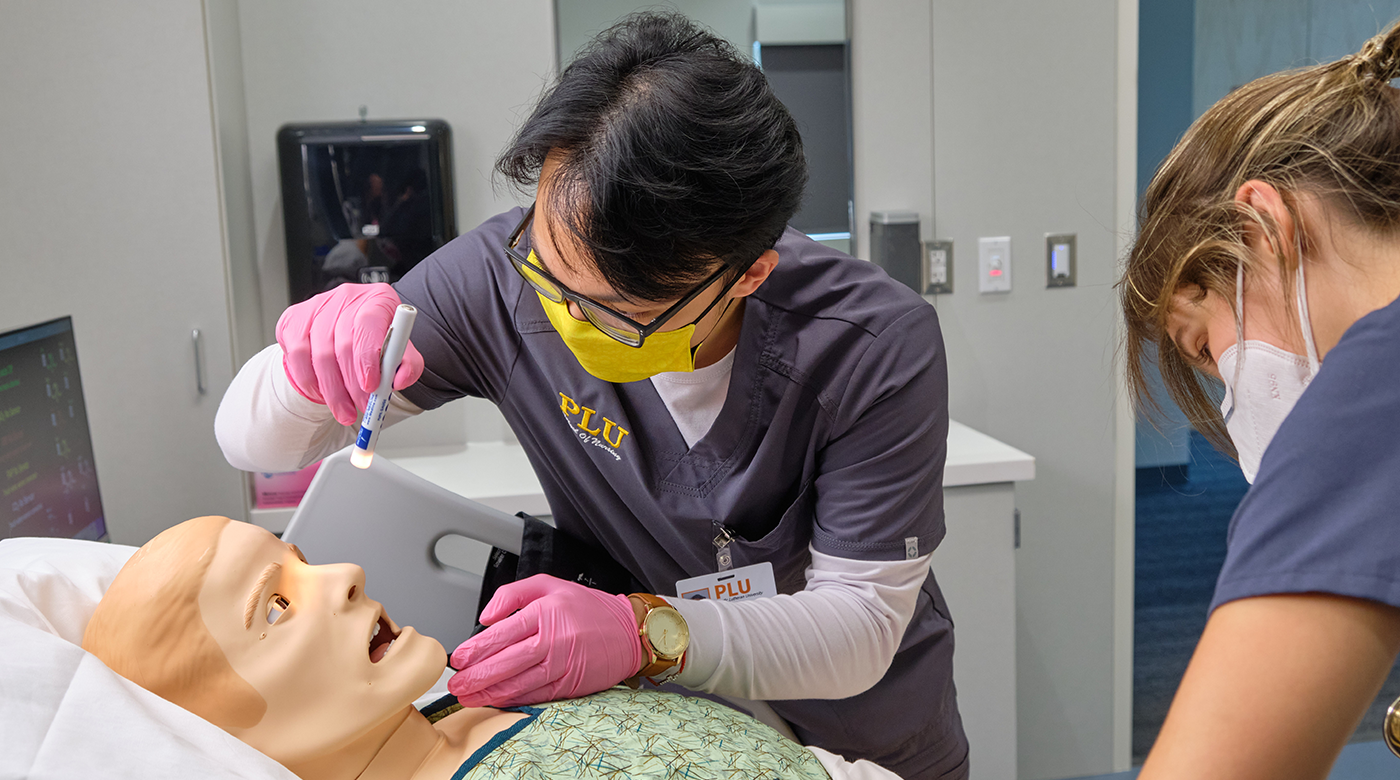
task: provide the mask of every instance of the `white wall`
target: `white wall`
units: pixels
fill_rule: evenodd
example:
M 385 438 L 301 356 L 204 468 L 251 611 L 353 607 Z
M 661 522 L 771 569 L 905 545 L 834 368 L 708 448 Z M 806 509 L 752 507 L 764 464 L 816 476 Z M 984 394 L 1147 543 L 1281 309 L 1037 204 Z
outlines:
M 416 0 L 389 6 L 367 0 L 242 0 L 238 3 L 250 173 L 252 225 L 261 290 L 263 345 L 272 341 L 276 320 L 287 304 L 286 259 L 275 140 L 278 127 L 289 122 L 357 120 L 359 106 L 367 106 L 369 118 L 443 118 L 452 126 L 458 230 L 465 233 L 489 217 L 516 204 L 517 194 L 504 186 L 493 188 L 492 164 L 554 72 L 552 0 L 484 0 L 466 3 L 449 0 Z M 467 440 L 498 440 L 511 437 L 498 412 L 488 402 L 470 401 L 454 404 L 386 432 L 380 445 L 391 452 L 402 442 L 450 443 L 464 425 Z
M 1126 765 L 1127 669 L 1130 632 L 1131 553 L 1131 492 L 1123 496 L 1119 474 L 1131 481 L 1131 418 L 1121 419 L 1114 364 L 1116 260 L 1121 233 L 1133 229 L 1122 206 L 1124 148 L 1119 107 L 1136 92 L 1120 95 L 1120 8 L 1117 0 L 1038 4 L 1001 0 L 855 0 L 853 23 L 858 254 L 866 252 L 869 211 L 903 207 L 921 212 L 924 234 L 955 240 L 955 293 L 936 298 L 949 358 L 951 416 L 1036 456 L 1037 478 L 1017 489 L 1023 544 L 1018 553 L 1018 625 L 1019 765 L 1022 778 L 1057 778 L 1106 772 Z M 1000 234 L 1013 237 L 1013 292 L 985 297 L 976 291 L 976 239 Z M 1044 235 L 1047 231 L 1078 234 L 1078 287 L 1046 290 Z
M 193 516 L 218 513 L 240 516 L 245 505 L 238 474 L 224 463 L 213 437 L 212 414 L 233 373 L 220 204 L 201 4 L 142 0 L 118 4 L 0 3 L 0 233 L 6 240 L 0 259 L 0 331 L 72 314 L 104 508 L 113 541 L 140 544 L 165 527 Z M 203 330 L 210 393 L 196 394 L 191 330 Z
M 443 118 L 453 127 L 458 228 L 462 233 L 515 203 L 511 191 L 493 191 L 491 176 L 493 162 L 553 70 L 551 3 L 547 0 L 484 0 L 468 3 L 445 0 L 418 0 L 389 6 L 368 0 L 242 0 L 239 4 L 255 231 L 259 245 L 258 261 L 264 289 L 265 329 L 268 335 L 287 302 L 284 241 L 275 144 L 276 129 L 288 122 L 355 121 L 360 105 L 367 106 L 369 118 Z
M 850 0 L 854 211 L 854 256 L 869 259 L 869 214 L 876 211 L 903 210 L 919 212 L 923 238 L 933 237 L 933 163 L 931 25 L 929 0 Z
M 1023 543 L 1018 555 L 1018 627 L 1019 765 L 1022 778 L 1057 778 L 1105 772 L 1126 766 L 1126 722 L 1130 705 L 1131 557 L 1131 497 L 1119 488 L 1133 477 L 1131 419 L 1121 420 L 1113 358 L 1116 310 L 1112 291 L 1121 234 L 1133 229 L 1123 204 L 1123 147 L 1120 84 L 1120 9 L 1117 0 L 1046 4 L 944 0 L 854 0 L 852 19 L 857 253 L 868 252 L 868 213 L 897 207 L 921 212 L 923 236 L 955 240 L 955 293 L 936 298 L 949 358 L 951 416 L 1038 457 L 1037 480 L 1018 487 Z M 1013 292 L 999 297 L 976 293 L 976 238 L 1010 234 L 1013 244 Z M 1047 231 L 1078 234 L 1078 288 L 1045 290 L 1044 235 Z
M 1025 778 L 1060 778 L 1114 770 L 1115 624 L 1115 299 L 1117 232 L 1133 227 L 1117 223 L 1117 0 L 1046 4 L 991 0 L 975 3 L 933 0 L 934 203 L 936 232 L 955 241 L 955 293 L 937 300 L 948 352 L 952 417 L 1036 456 L 1037 479 L 1017 487 L 1022 531 L 1018 562 L 1018 668 L 1020 773 Z M 977 237 L 1011 235 L 1013 291 L 1003 295 L 977 294 Z M 1046 290 L 1045 233 L 1078 234 L 1078 286 Z
M 252 189 L 245 93 L 243 87 L 242 47 L 238 14 L 238 0 L 204 0 L 210 79 L 213 95 L 214 123 L 228 257 L 228 277 L 233 318 L 233 342 L 235 365 L 240 365 L 267 345 L 263 330 L 262 284 L 259 276 L 253 218 Z

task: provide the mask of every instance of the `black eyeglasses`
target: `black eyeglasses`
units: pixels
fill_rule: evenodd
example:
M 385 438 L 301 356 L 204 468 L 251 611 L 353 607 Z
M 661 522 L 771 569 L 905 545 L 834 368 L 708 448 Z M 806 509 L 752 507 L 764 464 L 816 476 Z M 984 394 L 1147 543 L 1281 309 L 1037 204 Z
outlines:
M 504 248 L 516 270 L 530 286 L 546 298 L 556 303 L 571 301 L 578 305 L 590 323 L 612 338 L 629 346 L 640 347 L 646 338 L 659 330 L 681 310 L 730 270 L 728 266 L 722 267 L 648 324 L 639 323 L 629 317 L 585 296 L 572 291 L 518 249 L 532 220 L 535 207 L 533 203 L 511 234 Z M 692 322 L 700 321 L 744 275 L 746 267 L 726 284 L 719 294 Z

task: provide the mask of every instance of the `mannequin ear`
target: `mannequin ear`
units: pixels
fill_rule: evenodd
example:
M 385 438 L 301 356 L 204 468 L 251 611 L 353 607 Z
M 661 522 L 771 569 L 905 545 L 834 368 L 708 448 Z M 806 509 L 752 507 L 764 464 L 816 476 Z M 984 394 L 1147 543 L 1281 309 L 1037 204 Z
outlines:
M 1259 222 L 1248 218 L 1244 225 L 1246 244 L 1261 258 L 1268 258 L 1278 262 L 1281 254 L 1287 256 L 1297 237 L 1294 217 L 1282 195 L 1274 186 L 1259 180 L 1249 180 L 1239 187 L 1233 200 L 1248 207 L 1277 226 L 1277 236 L 1280 246 L 1276 247 L 1268 240 L 1268 235 Z
M 779 253 L 774 249 L 769 249 L 762 254 L 749 268 L 731 289 L 729 294 L 736 298 L 748 296 L 758 289 L 777 266 L 779 259 Z

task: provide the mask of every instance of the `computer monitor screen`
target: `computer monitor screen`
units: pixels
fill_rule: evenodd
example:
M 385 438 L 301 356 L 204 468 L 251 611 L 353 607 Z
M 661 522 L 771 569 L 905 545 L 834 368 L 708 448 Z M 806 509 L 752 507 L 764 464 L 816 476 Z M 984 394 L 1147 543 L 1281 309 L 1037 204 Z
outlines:
M 107 536 L 70 316 L 0 334 L 0 537 L 39 536 L 100 540 Z

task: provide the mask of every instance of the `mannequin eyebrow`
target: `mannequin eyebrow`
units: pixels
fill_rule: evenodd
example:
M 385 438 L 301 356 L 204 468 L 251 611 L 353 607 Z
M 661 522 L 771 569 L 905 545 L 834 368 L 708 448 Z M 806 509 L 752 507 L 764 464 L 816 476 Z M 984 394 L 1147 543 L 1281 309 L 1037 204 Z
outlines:
M 278 563 L 272 562 L 264 569 L 250 592 L 245 607 L 244 621 L 245 629 L 251 628 L 253 614 L 262 599 L 263 592 L 270 580 L 280 572 L 282 566 Z

